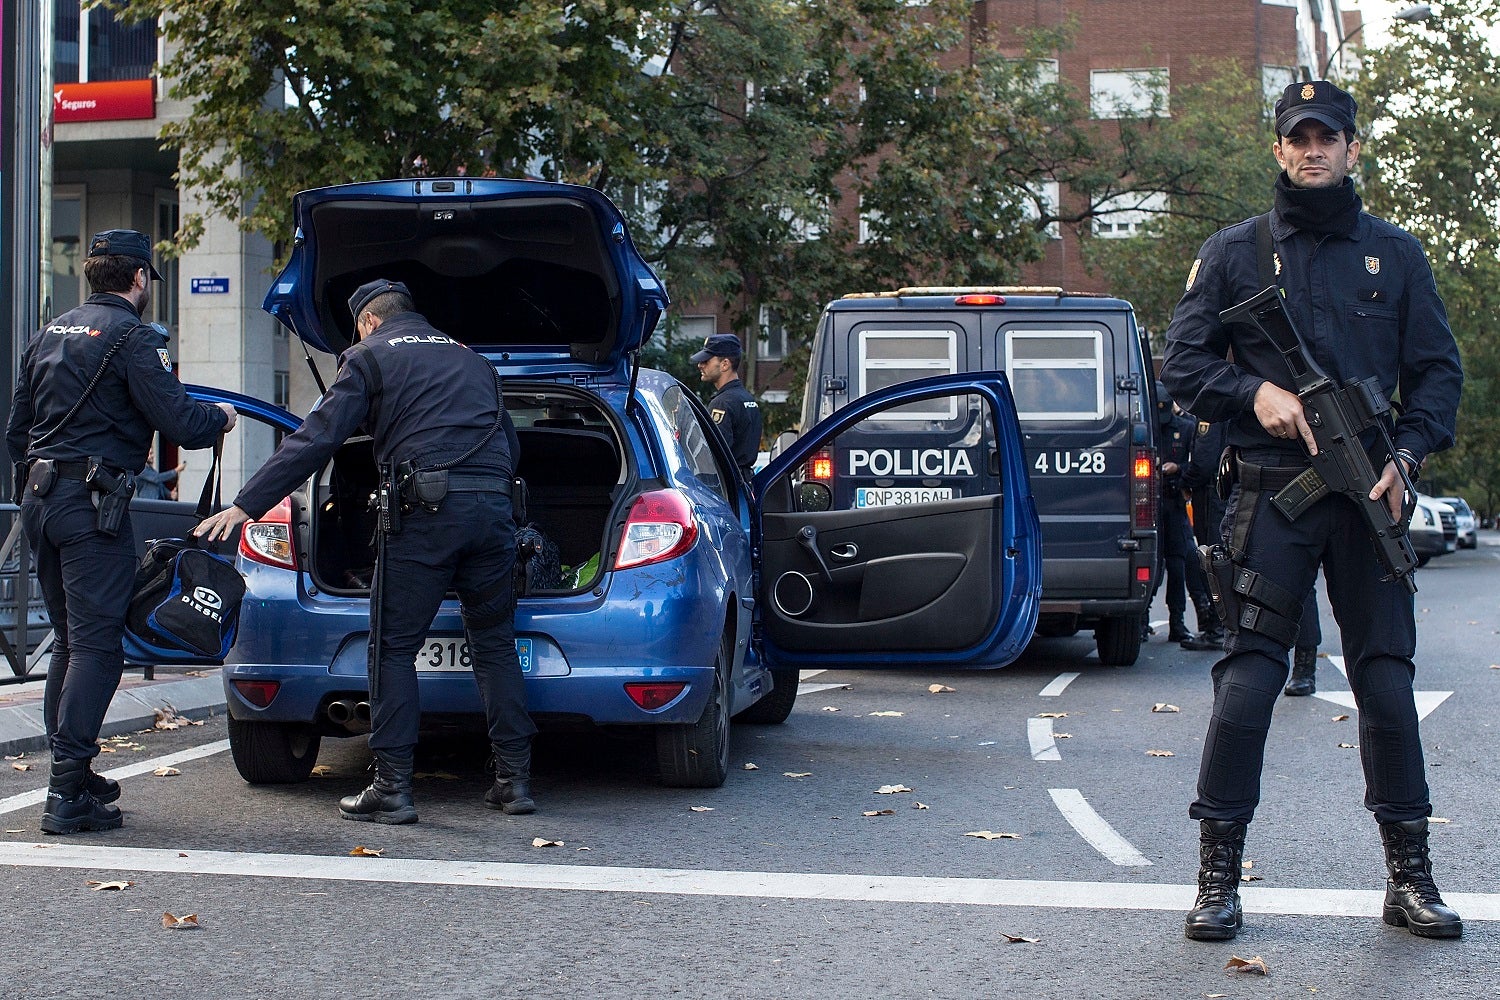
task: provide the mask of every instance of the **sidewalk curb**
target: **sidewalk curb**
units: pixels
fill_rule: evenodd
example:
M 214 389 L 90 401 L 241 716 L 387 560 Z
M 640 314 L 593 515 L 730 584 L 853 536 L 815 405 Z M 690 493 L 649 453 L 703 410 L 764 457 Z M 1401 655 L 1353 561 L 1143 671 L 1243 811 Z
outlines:
M 157 718 L 156 709 L 170 707 L 178 714 L 190 718 L 202 718 L 224 713 L 225 707 L 223 682 L 218 670 L 206 676 L 149 682 L 118 690 L 112 700 L 100 732 L 102 738 L 153 728 Z M 0 707 L 0 750 L 9 755 L 47 749 L 42 701 Z

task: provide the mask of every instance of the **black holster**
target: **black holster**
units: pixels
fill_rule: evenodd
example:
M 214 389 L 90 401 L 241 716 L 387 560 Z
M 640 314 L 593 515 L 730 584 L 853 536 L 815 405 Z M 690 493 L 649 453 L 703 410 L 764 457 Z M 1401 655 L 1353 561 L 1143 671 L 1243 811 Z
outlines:
M 396 474 L 397 470 L 393 462 L 380 466 L 380 476 L 373 502 L 377 520 L 376 529 L 377 538 L 381 536 L 389 536 L 400 532 L 402 507 L 398 494 Z
M 1199 560 L 1206 578 L 1214 608 L 1227 631 L 1237 632 L 1242 604 L 1240 596 L 1233 588 L 1235 568 L 1227 548 L 1222 544 L 1198 545 Z
M 90 457 L 85 478 L 86 485 L 95 493 L 96 529 L 110 538 L 118 535 L 135 489 L 135 477 L 128 472 L 113 473 L 104 466 L 101 459 Z
M 396 480 L 400 485 L 400 496 L 403 512 L 410 513 L 420 506 L 435 513 L 448 492 L 448 473 L 447 469 L 419 470 L 411 460 L 396 465 Z

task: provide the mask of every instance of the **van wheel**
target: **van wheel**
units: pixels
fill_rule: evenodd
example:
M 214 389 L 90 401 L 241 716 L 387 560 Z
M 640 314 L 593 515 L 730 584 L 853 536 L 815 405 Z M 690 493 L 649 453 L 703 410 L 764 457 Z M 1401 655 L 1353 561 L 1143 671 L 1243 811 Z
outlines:
M 726 653 L 725 642 L 721 642 L 720 652 L 715 665 L 713 689 L 701 717 L 696 723 L 660 726 L 655 734 L 659 779 L 666 787 L 715 788 L 724 785 L 729 769 L 730 722 L 727 673 L 731 659 Z
M 1138 614 L 1103 619 L 1096 628 L 1095 637 L 1100 663 L 1109 666 L 1131 666 L 1137 661 L 1142 641 L 1143 616 Z
M 228 723 L 230 746 L 235 765 L 244 780 L 251 784 L 287 784 L 303 782 L 308 778 L 317 759 L 321 737 L 311 726 L 293 723 L 241 721 L 230 717 Z
M 773 684 L 773 691 L 734 717 L 735 721 L 753 724 L 783 724 L 791 713 L 797 697 L 800 672 L 795 668 L 772 668 L 771 673 Z

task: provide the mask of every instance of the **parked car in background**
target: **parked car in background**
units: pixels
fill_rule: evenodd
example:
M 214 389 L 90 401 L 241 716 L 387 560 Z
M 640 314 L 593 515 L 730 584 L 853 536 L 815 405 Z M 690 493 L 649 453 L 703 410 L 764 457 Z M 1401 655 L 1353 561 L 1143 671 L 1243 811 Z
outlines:
M 1417 557 L 1418 566 L 1426 565 L 1431 558 L 1454 552 L 1457 547 L 1457 536 L 1456 518 L 1453 508 L 1447 504 L 1427 495 L 1418 494 L 1408 533 Z
M 265 299 L 266 311 L 313 347 L 337 354 L 353 342 L 352 320 L 342 305 L 356 286 L 377 276 L 403 281 L 433 325 L 491 359 L 501 374 L 520 445 L 516 473 L 528 486 L 527 518 L 557 550 L 528 569 L 516 612 L 516 637 L 531 712 L 543 729 L 630 725 L 653 732 L 658 775 L 668 786 L 715 787 L 727 775 L 730 720 L 779 723 L 792 711 L 800 669 L 836 666 L 1001 667 L 1022 653 L 1036 625 L 1041 584 L 1040 533 L 1013 399 L 1003 374 L 985 371 L 904 383 L 867 396 L 813 428 L 745 483 L 696 394 L 668 374 L 639 367 L 638 354 L 668 302 L 665 289 L 634 248 L 618 209 L 596 189 L 540 182 L 455 177 L 358 183 L 304 192 L 294 202 L 296 229 L 290 258 Z M 254 784 L 307 779 L 323 738 L 369 731 L 366 661 L 373 548 L 369 498 L 377 480 L 370 438 L 353 438 L 309 482 L 259 521 L 244 524 L 236 562 L 248 581 L 238 638 L 224 669 L 231 751 L 240 775 Z M 960 431 L 953 452 L 989 474 L 988 488 L 848 510 L 810 475 L 820 450 L 833 450 L 912 409 L 940 409 Z M 441 608 L 416 659 L 423 714 L 481 716 L 459 609 L 453 600 Z M 298 424 L 289 413 L 263 414 L 282 431 Z
M 1459 548 L 1475 549 L 1477 545 L 1478 520 L 1474 512 L 1463 498 L 1454 496 L 1436 498 L 1454 509 L 1455 517 L 1455 524 L 1457 535 L 1457 544 Z

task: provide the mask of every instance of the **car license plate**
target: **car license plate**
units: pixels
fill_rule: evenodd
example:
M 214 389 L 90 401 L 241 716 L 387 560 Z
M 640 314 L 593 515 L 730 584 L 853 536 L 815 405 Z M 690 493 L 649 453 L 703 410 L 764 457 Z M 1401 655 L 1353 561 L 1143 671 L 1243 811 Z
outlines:
M 856 507 L 860 508 L 928 503 L 953 499 L 953 489 L 949 487 L 940 488 L 858 488 L 856 492 Z
M 430 636 L 418 652 L 415 661 L 416 669 L 425 672 L 451 672 L 472 670 L 472 660 L 468 643 L 461 637 Z M 515 642 L 517 654 L 523 674 L 531 673 L 533 665 L 533 652 L 532 639 L 519 637 Z

